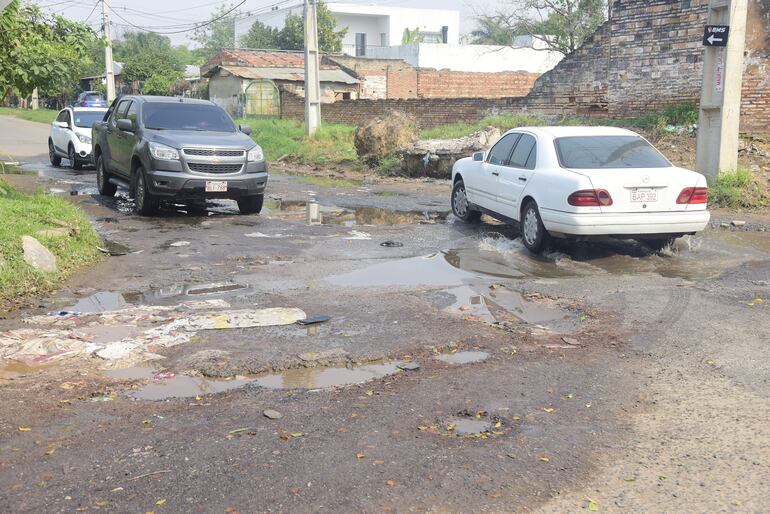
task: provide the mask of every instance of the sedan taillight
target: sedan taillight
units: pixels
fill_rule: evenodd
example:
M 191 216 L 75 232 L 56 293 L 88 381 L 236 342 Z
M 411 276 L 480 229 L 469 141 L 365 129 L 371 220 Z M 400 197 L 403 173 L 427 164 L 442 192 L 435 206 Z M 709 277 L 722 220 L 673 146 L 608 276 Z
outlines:
M 609 192 L 600 188 L 599 190 L 583 190 L 572 193 L 568 198 L 569 205 L 580 207 L 592 207 L 611 206 L 613 201 Z
M 708 197 L 708 189 L 704 187 L 690 187 L 682 190 L 677 199 L 676 204 L 706 204 Z

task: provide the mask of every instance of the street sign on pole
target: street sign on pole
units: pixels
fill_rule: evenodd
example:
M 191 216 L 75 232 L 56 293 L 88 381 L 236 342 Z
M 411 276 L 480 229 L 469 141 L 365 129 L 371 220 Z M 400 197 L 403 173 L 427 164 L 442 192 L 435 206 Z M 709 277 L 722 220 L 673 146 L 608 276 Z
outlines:
M 710 184 L 714 182 L 719 172 L 736 170 L 738 163 L 738 153 L 742 83 L 743 75 L 745 38 L 748 4 L 748 0 L 709 0 L 708 22 L 703 37 L 704 50 L 703 75 L 697 141 L 697 150 L 695 170 L 705 176 Z
M 725 25 L 707 25 L 704 30 L 703 43 L 704 46 L 713 47 L 726 47 L 729 39 L 729 26 Z

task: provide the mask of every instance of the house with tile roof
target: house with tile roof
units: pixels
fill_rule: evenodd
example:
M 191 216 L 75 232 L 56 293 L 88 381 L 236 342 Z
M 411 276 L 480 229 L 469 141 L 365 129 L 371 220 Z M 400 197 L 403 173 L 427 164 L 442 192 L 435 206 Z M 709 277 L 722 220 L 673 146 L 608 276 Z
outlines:
M 293 51 L 224 50 L 207 62 L 201 69 L 201 76 L 209 79 L 209 99 L 221 106 L 235 117 L 276 116 L 280 114 L 280 91 L 287 91 L 304 97 L 304 53 Z M 344 100 L 359 99 L 359 80 L 331 61 L 321 64 L 320 75 L 322 102 L 329 103 Z

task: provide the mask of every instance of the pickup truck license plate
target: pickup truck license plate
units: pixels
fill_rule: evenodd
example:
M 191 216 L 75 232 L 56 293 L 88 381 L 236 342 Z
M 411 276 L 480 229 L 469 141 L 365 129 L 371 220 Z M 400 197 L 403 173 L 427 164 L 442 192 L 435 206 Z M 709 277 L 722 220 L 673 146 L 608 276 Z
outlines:
M 632 190 L 631 193 L 631 202 L 645 203 L 654 202 L 658 202 L 658 191 L 654 190 Z
M 227 192 L 227 188 L 228 184 L 226 181 L 205 181 L 205 192 Z

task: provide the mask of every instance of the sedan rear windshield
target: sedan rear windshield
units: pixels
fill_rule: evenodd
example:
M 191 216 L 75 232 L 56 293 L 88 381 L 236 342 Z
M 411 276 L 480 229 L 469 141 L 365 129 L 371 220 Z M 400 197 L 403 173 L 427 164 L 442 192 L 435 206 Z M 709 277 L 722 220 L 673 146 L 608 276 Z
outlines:
M 91 128 L 94 122 L 101 121 L 104 117 L 105 112 L 93 111 L 74 111 L 74 122 L 75 126 L 82 128 Z
M 181 102 L 177 103 L 163 102 L 149 102 L 144 104 L 142 118 L 146 129 L 168 130 L 200 131 L 235 132 L 234 124 L 225 111 L 218 107 L 213 105 L 193 104 Z
M 672 166 L 658 151 L 642 138 L 638 136 L 577 136 L 557 138 L 555 142 L 556 150 L 562 168 L 581 169 L 611 169 L 634 168 L 662 168 Z

